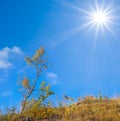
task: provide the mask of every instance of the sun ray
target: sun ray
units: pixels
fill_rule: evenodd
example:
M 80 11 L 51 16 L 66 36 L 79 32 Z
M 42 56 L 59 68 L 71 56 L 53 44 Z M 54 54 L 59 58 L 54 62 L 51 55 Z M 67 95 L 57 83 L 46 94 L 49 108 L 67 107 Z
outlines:
M 95 22 L 91 21 L 89 22 L 88 22 L 82 25 L 81 28 L 83 29 L 88 27 L 94 24 L 94 23 Z
M 105 5 L 105 1 L 101 2 L 101 4 L 98 4 L 97 0 L 95 1 L 95 5 L 93 6 L 89 5 L 90 9 L 90 11 L 88 10 L 90 12 L 87 12 L 86 16 L 88 16 L 88 21 L 90 21 L 83 25 L 85 27 L 90 27 L 90 29 L 94 28 L 95 26 L 96 30 L 96 35 L 94 36 L 97 36 L 100 30 L 103 32 L 105 32 L 105 29 L 109 31 L 110 33 L 114 33 L 113 32 L 111 28 L 111 24 L 112 25 L 114 24 L 113 20 L 115 19 L 115 15 L 114 17 L 113 14 L 116 10 L 111 8 L 113 7 L 112 6 L 111 4 L 106 7 L 105 7 L 104 3 Z
M 109 28 L 108 24 L 104 23 L 106 24 L 104 24 L 107 29 L 108 29 L 111 34 L 115 34 L 114 33 L 110 27 Z
M 67 33 L 70 33 L 65 35 L 65 39 L 63 40 L 65 40 L 70 37 L 79 32 L 83 29 L 88 28 L 85 30 L 89 31 L 94 30 L 95 39 L 95 43 L 96 43 L 97 37 L 102 33 L 104 35 L 106 35 L 106 32 L 108 32 L 112 34 L 113 35 L 114 33 L 112 29 L 112 26 L 117 24 L 114 20 L 116 19 L 115 13 L 117 8 L 115 8 L 114 9 L 113 4 L 109 3 L 109 4 L 105 1 L 107 0 L 100 0 L 98 3 L 98 0 L 94 0 L 90 2 L 85 2 L 86 4 L 84 7 L 82 4 L 83 8 L 78 5 L 79 4 L 75 5 L 74 4 L 67 2 L 63 1 L 62 4 L 63 5 L 65 5 L 73 9 L 79 13 L 80 15 L 79 17 L 77 13 L 77 18 L 79 18 L 79 20 L 83 23 L 79 25 L 78 26 L 78 27 L 71 29 L 71 31 Z M 61 3 L 60 0 L 59 2 Z

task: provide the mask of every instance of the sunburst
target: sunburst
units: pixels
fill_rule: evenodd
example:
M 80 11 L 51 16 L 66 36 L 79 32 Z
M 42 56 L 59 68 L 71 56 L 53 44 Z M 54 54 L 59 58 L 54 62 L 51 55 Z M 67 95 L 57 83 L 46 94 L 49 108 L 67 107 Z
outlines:
M 113 9 L 112 9 L 111 5 L 104 6 L 106 5 L 96 3 L 94 6 L 90 7 L 90 10 L 86 11 L 88 10 L 82 10 L 82 13 L 83 11 L 86 15 L 84 16 L 87 18 L 87 22 L 81 26 L 84 27 L 88 27 L 90 30 L 94 28 L 95 30 L 96 28 L 96 34 L 97 36 L 99 31 L 105 32 L 103 31 L 107 30 L 111 33 L 113 34 L 112 28 L 110 27 L 114 24 L 114 20 L 115 16 L 114 18 L 113 14 L 115 10 Z

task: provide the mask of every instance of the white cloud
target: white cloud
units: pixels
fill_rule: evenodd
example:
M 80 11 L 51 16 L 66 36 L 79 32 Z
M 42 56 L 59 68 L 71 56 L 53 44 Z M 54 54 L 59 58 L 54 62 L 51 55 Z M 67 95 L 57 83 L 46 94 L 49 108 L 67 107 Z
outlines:
M 14 46 L 11 50 L 13 53 L 22 54 L 23 54 L 23 53 L 19 47 Z
M 57 74 L 56 74 L 52 72 L 46 74 L 48 79 L 51 81 L 50 84 L 54 85 L 58 83 L 58 78 Z
M 11 54 L 23 54 L 23 53 L 19 47 L 15 46 L 12 48 L 10 48 L 6 47 L 1 50 L 0 51 L 0 69 L 8 69 L 14 65 L 9 61 L 9 59 Z
M 9 62 L 5 60 L 1 60 L 0 58 L 0 69 L 6 69 L 12 66 L 13 65 Z

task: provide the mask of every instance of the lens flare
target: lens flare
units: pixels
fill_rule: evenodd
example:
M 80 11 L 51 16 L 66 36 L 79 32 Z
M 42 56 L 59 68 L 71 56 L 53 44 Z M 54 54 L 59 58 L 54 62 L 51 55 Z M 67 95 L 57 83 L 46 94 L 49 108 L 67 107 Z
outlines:
M 95 12 L 93 15 L 93 20 L 95 23 L 100 25 L 101 24 L 106 24 L 107 22 L 107 17 L 104 13 L 100 12 Z
M 81 12 L 84 13 L 84 17 L 86 21 L 86 23 L 83 23 L 81 27 L 83 30 L 83 28 L 87 28 L 87 30 L 95 29 L 95 34 L 96 32 L 95 36 L 97 36 L 101 30 L 104 34 L 105 31 L 109 31 L 111 34 L 115 34 L 114 33 L 112 30 L 112 25 L 114 25 L 114 20 L 116 17 L 114 15 L 114 11 L 115 13 L 116 9 L 113 9 L 112 4 L 109 5 L 104 3 L 105 2 L 97 3 L 99 2 L 94 2 L 96 3 L 91 6 L 89 3 L 89 6 L 87 10 L 85 9 L 80 9 Z

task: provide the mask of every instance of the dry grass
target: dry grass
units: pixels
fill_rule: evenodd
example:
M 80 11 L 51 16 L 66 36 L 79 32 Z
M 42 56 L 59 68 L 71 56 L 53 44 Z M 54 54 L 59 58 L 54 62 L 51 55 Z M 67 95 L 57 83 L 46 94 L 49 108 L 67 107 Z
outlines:
M 1 120 L 0 121 L 120 121 L 120 98 L 113 99 L 101 98 L 87 97 L 83 99 L 76 103 L 71 104 L 70 106 L 66 105 L 65 107 L 65 105 L 61 107 L 39 107 L 41 108 L 35 107 L 35 106 L 25 111 L 22 115 L 18 113 L 16 114 L 8 114 L 5 116 L 1 116 Z

